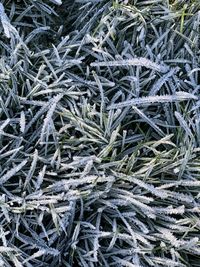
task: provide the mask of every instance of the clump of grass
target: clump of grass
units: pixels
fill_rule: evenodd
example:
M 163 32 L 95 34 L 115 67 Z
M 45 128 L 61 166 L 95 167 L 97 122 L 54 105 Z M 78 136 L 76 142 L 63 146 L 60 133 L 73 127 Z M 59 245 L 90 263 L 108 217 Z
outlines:
M 184 1 L 113 1 L 85 0 L 67 1 L 63 0 L 25 1 L 4 0 L 0 5 L 0 49 L 1 53 L 0 68 L 0 266 L 11 267 L 45 267 L 64 266 L 68 267 L 123 266 L 140 267 L 159 266 L 199 266 L 200 249 L 199 208 L 200 171 L 199 164 L 200 143 L 199 96 L 199 53 L 200 15 L 198 2 L 189 1 L 183 13 L 174 11 L 175 5 L 182 5 Z

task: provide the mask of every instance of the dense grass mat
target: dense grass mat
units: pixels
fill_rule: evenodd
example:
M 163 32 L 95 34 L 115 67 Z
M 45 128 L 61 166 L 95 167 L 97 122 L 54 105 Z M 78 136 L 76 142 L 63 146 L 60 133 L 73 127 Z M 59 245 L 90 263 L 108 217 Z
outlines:
M 121 266 L 134 267 L 200 267 L 200 103 L 199 97 L 200 83 L 200 1 L 161 0 L 132 1 L 86 0 L 44 0 L 5 0 L 0 2 L 0 193 L 0 266 L 11 267 L 79 267 L 117 267 Z

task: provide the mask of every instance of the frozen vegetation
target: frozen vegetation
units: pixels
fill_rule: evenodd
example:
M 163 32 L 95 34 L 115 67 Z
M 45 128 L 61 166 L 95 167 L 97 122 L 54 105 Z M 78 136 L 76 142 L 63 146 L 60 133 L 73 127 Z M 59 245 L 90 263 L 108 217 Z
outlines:
M 200 97 L 200 0 L 131 0 L 127 1 L 91 0 L 2 0 L 0 4 L 0 266 L 5 267 L 143 267 L 200 267 Z

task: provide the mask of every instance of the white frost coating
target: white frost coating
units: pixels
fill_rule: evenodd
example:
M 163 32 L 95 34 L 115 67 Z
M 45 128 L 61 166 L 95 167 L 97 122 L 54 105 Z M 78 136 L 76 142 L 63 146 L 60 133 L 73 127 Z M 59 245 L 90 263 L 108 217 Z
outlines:
M 60 5 L 62 4 L 62 1 L 60 0 L 50 0 L 51 2 L 55 4 Z
M 26 124 L 25 119 L 25 115 L 24 111 L 22 111 L 20 117 L 20 130 L 23 134 L 25 130 L 25 122 Z
M 119 103 L 115 104 L 111 104 L 107 109 L 109 110 L 112 109 L 116 109 L 125 107 L 130 106 L 148 106 L 154 103 L 163 103 L 181 101 L 187 100 L 194 99 L 192 100 L 197 100 L 198 98 L 192 94 L 184 92 L 177 92 L 177 93 L 173 95 L 169 95 L 153 96 L 143 97 L 137 98 Z
M 13 168 L 14 169 L 9 170 L 6 174 L 1 177 L 0 178 L 0 183 L 1 185 L 5 183 L 6 182 L 19 171 L 27 164 L 28 160 L 25 160 L 23 161 L 18 165 Z
M 63 96 L 63 94 L 58 94 L 60 95 L 55 96 L 52 101 L 52 104 L 50 108 L 44 121 L 44 123 L 42 129 L 40 138 L 41 142 L 44 140 L 46 128 L 47 128 L 49 124 L 54 112 L 56 108 L 57 104 Z
M 99 62 L 95 62 L 91 63 L 91 66 L 93 67 L 97 67 L 110 66 L 108 67 L 117 66 L 142 66 L 147 68 L 152 69 L 156 71 L 164 73 L 168 71 L 168 66 L 158 64 L 146 58 L 142 58 L 142 57 L 140 58 L 136 58 L 124 60 L 112 61 Z
M 2 132 L 5 127 L 10 123 L 10 119 L 6 119 L 2 124 L 1 126 L 0 124 L 0 132 Z
M 15 30 L 14 28 L 10 23 L 9 19 L 6 14 L 5 11 L 3 4 L 0 3 L 0 18 L 4 31 L 5 34 L 7 38 L 8 38 L 12 37 L 10 35 L 10 31 L 13 31 L 13 29 Z
M 154 84 L 149 93 L 150 96 L 156 95 L 157 93 L 162 87 L 165 83 L 166 82 L 177 72 L 178 68 L 174 68 L 172 69 L 161 77 L 162 78 L 158 79 L 158 81 Z

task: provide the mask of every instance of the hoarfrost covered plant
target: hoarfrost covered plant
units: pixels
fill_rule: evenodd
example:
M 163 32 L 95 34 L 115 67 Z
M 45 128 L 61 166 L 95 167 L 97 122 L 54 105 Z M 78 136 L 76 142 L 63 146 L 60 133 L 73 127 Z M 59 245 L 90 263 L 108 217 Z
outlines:
M 200 113 L 199 86 L 200 63 L 199 59 L 200 39 L 200 1 L 156 1 L 63 0 L 25 1 L 3 0 L 0 4 L 0 205 L 0 266 L 11 267 L 53 267 L 57 266 L 76 267 L 121 266 L 154 267 L 167 266 L 196 267 L 200 266 L 200 227 L 199 223 L 200 203 L 200 154 Z

